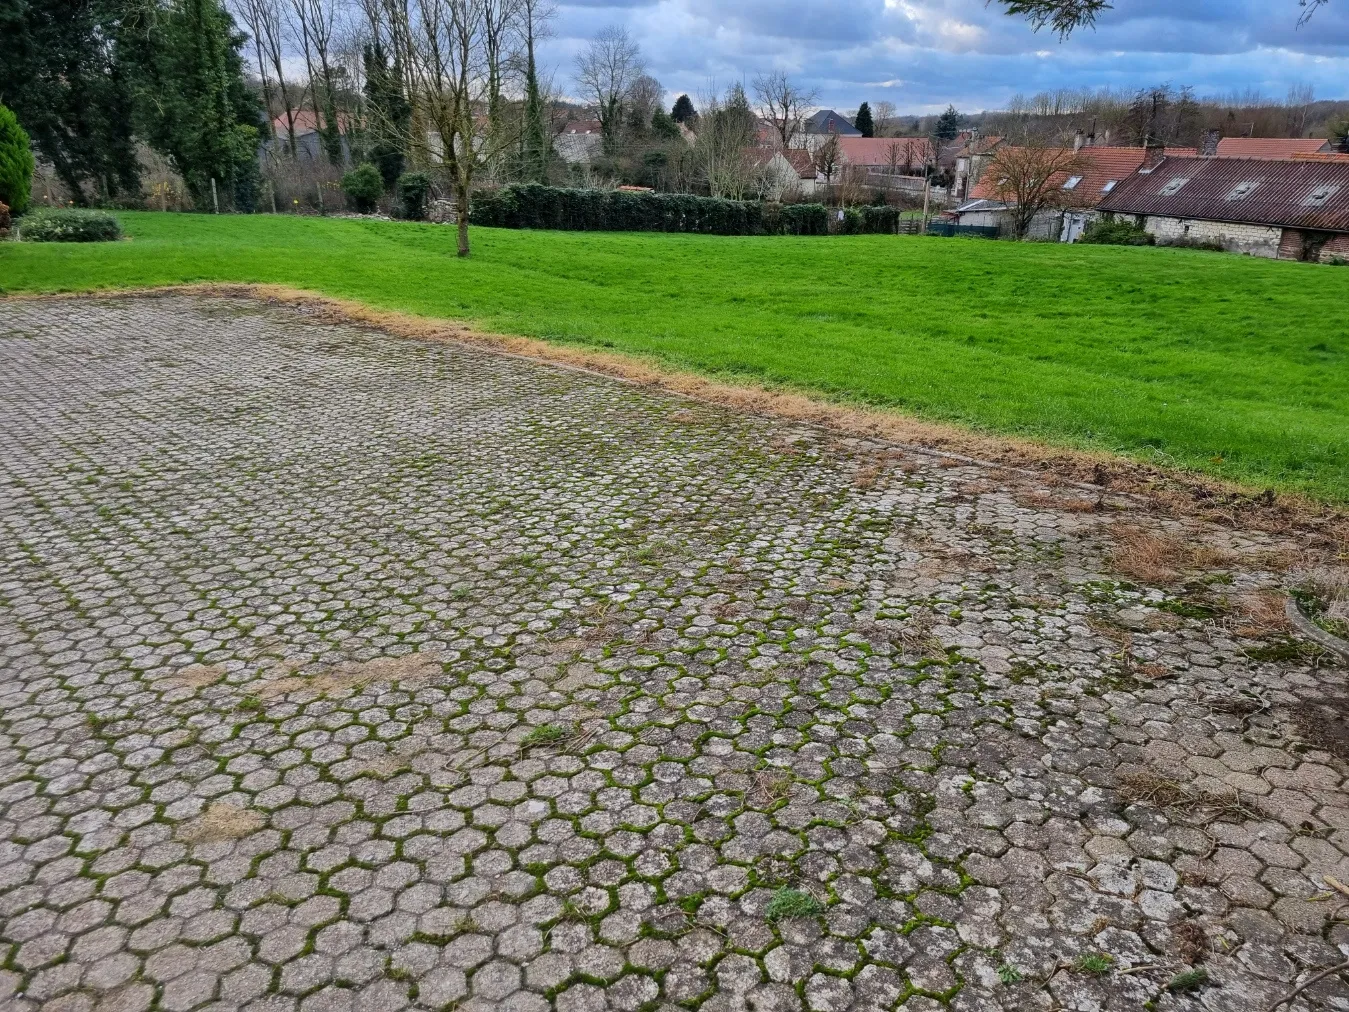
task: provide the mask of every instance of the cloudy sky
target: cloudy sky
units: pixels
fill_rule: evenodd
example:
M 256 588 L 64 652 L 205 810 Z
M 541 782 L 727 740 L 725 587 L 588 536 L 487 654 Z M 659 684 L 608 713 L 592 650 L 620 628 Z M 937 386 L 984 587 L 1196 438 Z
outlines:
M 767 69 L 784 69 L 820 90 L 822 103 L 850 111 L 861 101 L 891 100 L 903 112 L 939 111 L 949 102 L 966 111 L 1003 107 L 1012 95 L 1068 86 L 1136 88 L 1165 82 L 1193 86 L 1201 96 L 1254 88 L 1282 99 L 1292 85 L 1311 84 L 1319 98 L 1349 98 L 1349 0 L 1331 0 L 1308 25 L 1298 28 L 1298 0 L 1118 0 L 1094 30 L 1080 31 L 1064 44 L 1050 32 L 1033 33 L 1026 24 L 979 0 L 573 0 L 562 3 L 546 54 L 564 91 L 574 95 L 573 60 L 590 35 L 607 24 L 625 25 L 640 44 L 650 72 L 673 94 L 705 92 L 710 81 L 720 86 Z

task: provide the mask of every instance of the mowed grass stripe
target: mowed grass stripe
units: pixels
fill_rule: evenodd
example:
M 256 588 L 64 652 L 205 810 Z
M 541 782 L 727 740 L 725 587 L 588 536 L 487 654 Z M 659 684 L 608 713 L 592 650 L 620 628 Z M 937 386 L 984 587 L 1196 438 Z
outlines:
M 651 356 L 671 365 L 731 378 L 742 377 L 1056 444 L 1106 450 L 1198 470 L 1255 486 L 1298 490 L 1333 501 L 1349 501 L 1349 375 L 1343 306 L 1349 291 L 1349 270 L 1182 250 L 1021 244 L 911 237 L 772 238 L 473 230 L 474 257 L 459 261 L 449 227 L 344 219 L 127 213 L 120 216 L 131 240 L 113 245 L 0 244 L 0 286 L 9 291 L 63 291 L 207 281 L 281 283 L 420 315 L 473 320 L 488 329 Z

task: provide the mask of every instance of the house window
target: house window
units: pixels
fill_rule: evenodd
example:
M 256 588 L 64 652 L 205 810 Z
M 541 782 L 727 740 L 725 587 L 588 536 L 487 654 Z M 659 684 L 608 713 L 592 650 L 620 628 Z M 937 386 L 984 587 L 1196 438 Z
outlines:
M 1118 182 L 1118 180 L 1112 180 L 1107 181 L 1102 188 L 1102 193 L 1109 193 L 1114 189 Z
M 1328 199 L 1339 187 L 1335 184 L 1323 184 L 1314 188 L 1303 202 L 1307 206 L 1322 206 Z
M 1175 195 L 1188 181 L 1188 177 L 1174 177 L 1160 189 L 1160 195 L 1165 196 Z
M 1075 175 L 1068 178 L 1068 180 L 1064 183 L 1062 188 L 1066 190 L 1072 190 L 1080 183 L 1083 177 L 1080 175 Z
M 1231 192 L 1227 195 L 1227 201 L 1235 201 L 1242 200 L 1257 187 L 1258 181 L 1244 181 L 1235 186 Z

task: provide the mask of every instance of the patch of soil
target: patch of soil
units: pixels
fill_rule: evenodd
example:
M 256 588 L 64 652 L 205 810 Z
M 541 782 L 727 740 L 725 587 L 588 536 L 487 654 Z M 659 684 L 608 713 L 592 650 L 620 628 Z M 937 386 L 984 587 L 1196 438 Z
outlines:
M 443 664 L 432 654 L 415 652 L 404 656 L 375 658 L 367 661 L 347 661 L 309 674 L 293 674 L 300 666 L 295 662 L 281 662 L 264 675 L 264 681 L 253 693 L 261 699 L 277 698 L 292 692 L 307 690 L 323 695 L 361 688 L 375 682 L 399 683 L 404 686 L 416 686 L 428 684 L 443 673 Z
M 176 834 L 179 840 L 189 843 L 206 843 L 240 839 L 262 828 L 264 824 L 264 818 L 257 812 L 223 802 L 212 804 L 199 816 L 179 826 Z
M 1300 735 L 1306 742 L 1326 751 L 1343 761 L 1349 762 L 1349 696 L 1329 696 L 1320 700 L 1302 702 L 1290 708 Z
M 227 673 L 226 669 L 220 665 L 211 665 L 195 664 L 184 668 L 170 676 L 173 681 L 186 687 L 196 689 L 205 688 L 224 678 Z

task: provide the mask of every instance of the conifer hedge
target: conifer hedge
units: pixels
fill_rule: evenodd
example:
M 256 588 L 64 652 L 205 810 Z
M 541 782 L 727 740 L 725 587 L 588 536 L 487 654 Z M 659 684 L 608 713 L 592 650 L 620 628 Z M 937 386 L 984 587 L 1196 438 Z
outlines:
M 549 187 L 538 184 L 514 184 L 492 191 L 475 193 L 470 214 L 470 223 L 493 227 L 532 229 L 597 231 L 649 231 L 739 235 L 829 235 L 829 210 L 820 204 L 778 205 L 681 194 Z M 852 231 L 894 233 L 898 215 L 892 207 L 861 210 L 860 225 Z

